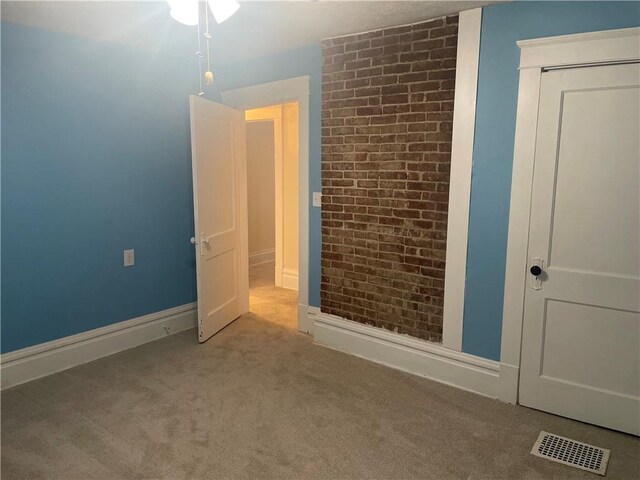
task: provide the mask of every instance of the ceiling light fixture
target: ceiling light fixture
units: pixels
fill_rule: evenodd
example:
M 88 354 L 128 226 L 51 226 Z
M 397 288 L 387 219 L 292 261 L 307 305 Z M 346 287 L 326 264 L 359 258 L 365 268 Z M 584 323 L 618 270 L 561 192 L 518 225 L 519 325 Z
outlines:
M 181 23 L 186 25 L 193 26 L 197 25 L 199 21 L 198 14 L 199 11 L 198 0 L 167 0 L 170 7 L 170 14 L 172 18 Z M 217 23 L 220 24 L 230 17 L 240 8 L 240 4 L 235 0 L 207 0 L 210 9 Z
M 202 34 L 200 20 L 201 6 L 199 0 L 167 0 L 170 7 L 170 15 L 177 21 L 183 24 L 191 26 L 197 26 L 198 40 L 198 51 L 195 53 L 198 59 L 200 78 L 200 90 L 198 95 L 204 96 L 203 81 L 207 85 L 212 85 L 214 80 L 214 76 L 211 70 L 211 64 L 210 43 L 212 36 L 209 27 L 209 15 L 207 11 L 207 3 L 216 22 L 219 24 L 223 22 L 233 15 L 240 7 L 239 3 L 235 0 L 208 0 L 204 5 L 204 24 L 205 30 Z M 203 73 L 204 54 L 202 44 L 203 37 L 206 45 L 206 58 L 207 70 Z
M 216 21 L 216 23 L 220 24 L 230 17 L 240 8 L 240 4 L 235 0 L 209 0 L 207 2 Z
M 185 25 L 193 26 L 197 25 L 199 20 L 198 11 L 198 0 L 167 0 L 170 7 L 170 15 L 177 21 Z

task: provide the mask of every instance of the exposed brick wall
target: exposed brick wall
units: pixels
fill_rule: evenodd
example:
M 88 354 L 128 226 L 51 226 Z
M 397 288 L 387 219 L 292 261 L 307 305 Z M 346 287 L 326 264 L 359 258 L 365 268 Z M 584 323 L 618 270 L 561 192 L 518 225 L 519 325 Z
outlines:
M 321 307 L 324 312 L 432 341 L 441 341 L 447 216 L 458 16 L 451 16 L 418 24 L 323 40 L 322 209 L 322 262 Z

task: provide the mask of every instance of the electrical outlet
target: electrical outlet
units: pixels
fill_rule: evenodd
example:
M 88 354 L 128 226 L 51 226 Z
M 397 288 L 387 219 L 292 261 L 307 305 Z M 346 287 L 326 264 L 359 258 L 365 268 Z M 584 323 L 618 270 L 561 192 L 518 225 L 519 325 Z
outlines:
M 321 207 L 322 199 L 322 193 L 320 192 L 313 192 L 312 203 L 314 208 L 315 207 Z
M 130 249 L 128 250 L 124 250 L 124 266 L 126 267 L 135 265 L 135 253 L 134 249 Z

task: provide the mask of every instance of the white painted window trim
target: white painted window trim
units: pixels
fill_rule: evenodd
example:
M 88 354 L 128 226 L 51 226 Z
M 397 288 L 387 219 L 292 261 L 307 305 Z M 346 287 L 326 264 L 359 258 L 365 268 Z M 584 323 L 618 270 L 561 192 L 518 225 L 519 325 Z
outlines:
M 443 346 L 456 351 L 462 351 L 463 321 L 470 198 L 476 107 L 482 9 L 478 8 L 461 12 L 459 18 L 452 145 L 446 256 L 443 325 Z
M 298 282 L 298 330 L 307 333 L 311 332 L 308 326 L 308 304 L 309 294 L 308 290 L 309 254 L 309 124 L 310 117 L 309 106 L 309 76 L 303 76 L 237 89 L 222 92 L 223 103 L 238 109 L 244 110 L 297 101 L 299 112 L 299 255 Z
M 640 60 L 640 28 L 621 29 L 527 40 L 516 42 L 521 50 L 520 73 L 509 220 L 502 330 L 499 399 L 511 403 L 517 403 L 518 397 L 519 376 L 525 291 L 527 276 L 526 272 L 532 185 L 537 129 L 539 93 L 542 74 L 545 69 L 562 67 L 623 62 Z

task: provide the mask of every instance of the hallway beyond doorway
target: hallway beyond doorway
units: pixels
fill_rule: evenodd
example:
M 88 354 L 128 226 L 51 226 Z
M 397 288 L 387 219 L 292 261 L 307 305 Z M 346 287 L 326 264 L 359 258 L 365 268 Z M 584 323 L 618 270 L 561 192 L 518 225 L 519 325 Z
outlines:
M 250 267 L 249 277 L 250 297 L 250 312 L 255 314 L 267 321 L 293 330 L 297 330 L 297 303 L 298 291 L 287 289 L 275 286 L 274 277 L 274 272 L 275 262 L 267 262 Z

